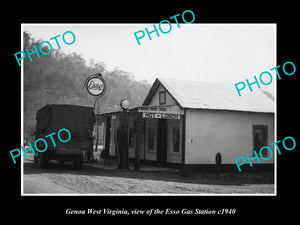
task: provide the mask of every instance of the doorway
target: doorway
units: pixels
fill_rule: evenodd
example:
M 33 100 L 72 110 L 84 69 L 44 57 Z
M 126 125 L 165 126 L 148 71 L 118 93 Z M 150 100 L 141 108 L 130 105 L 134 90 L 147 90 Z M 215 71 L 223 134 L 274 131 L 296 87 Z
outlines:
M 157 132 L 157 162 L 162 163 L 164 163 L 163 164 L 167 162 L 167 141 L 168 135 L 167 133 L 168 129 L 167 124 L 167 120 L 165 119 L 158 119 Z

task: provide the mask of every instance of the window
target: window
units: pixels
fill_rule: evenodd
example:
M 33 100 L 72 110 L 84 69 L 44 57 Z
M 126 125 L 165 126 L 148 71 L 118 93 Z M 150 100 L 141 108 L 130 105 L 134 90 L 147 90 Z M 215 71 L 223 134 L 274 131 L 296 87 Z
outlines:
M 267 146 L 267 126 L 261 125 L 253 125 L 253 144 L 254 142 L 253 150 L 257 152 L 258 153 L 260 149 L 264 146 Z M 267 149 L 263 149 L 261 152 L 261 154 L 263 157 L 267 157 L 268 155 L 268 151 Z
M 164 91 L 160 91 L 159 94 L 159 105 L 167 104 L 166 103 L 166 92 Z
M 172 152 L 175 153 L 179 153 L 180 151 L 180 128 L 178 127 L 173 127 L 172 132 Z
M 129 128 L 129 148 L 134 148 L 134 128 Z
M 152 127 L 148 127 L 147 130 L 147 150 L 150 151 L 154 151 L 154 128 Z

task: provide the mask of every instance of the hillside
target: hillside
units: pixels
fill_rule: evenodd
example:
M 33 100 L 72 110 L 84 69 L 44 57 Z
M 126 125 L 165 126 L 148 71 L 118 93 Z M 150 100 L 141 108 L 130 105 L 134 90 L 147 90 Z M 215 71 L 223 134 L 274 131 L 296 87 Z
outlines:
M 89 95 L 84 85 L 86 78 L 90 75 L 98 73 L 102 73 L 107 85 L 107 89 L 105 95 L 99 101 L 99 105 L 97 112 L 102 113 L 120 109 L 119 104 L 121 99 L 125 98 L 129 100 L 132 107 L 141 105 L 151 85 L 145 81 L 140 82 L 136 81 L 130 73 L 120 70 L 116 68 L 112 71 L 106 70 L 104 62 L 95 63 L 92 59 L 89 64 L 77 53 L 64 54 L 61 50 L 54 50 L 48 55 L 40 54 L 40 59 L 36 55 L 32 55 L 33 61 L 30 61 L 27 56 L 24 60 L 24 136 L 25 140 L 31 140 L 34 136 L 36 122 L 35 117 L 36 111 L 46 104 L 73 104 L 93 107 L 95 97 Z M 39 46 L 40 42 L 33 39 L 29 33 L 24 32 L 24 49 L 28 48 L 29 52 L 34 51 L 33 46 Z M 48 52 L 48 49 L 44 49 L 44 52 Z

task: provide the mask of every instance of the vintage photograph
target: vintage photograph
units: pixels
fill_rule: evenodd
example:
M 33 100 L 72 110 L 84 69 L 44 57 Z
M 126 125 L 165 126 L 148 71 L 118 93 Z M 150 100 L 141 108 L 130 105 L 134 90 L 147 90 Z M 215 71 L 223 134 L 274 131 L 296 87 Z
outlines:
M 22 50 L 15 54 L 16 66 L 21 66 L 22 92 L 22 153 L 12 152 L 12 160 L 21 156 L 21 195 L 213 195 L 276 195 L 276 150 L 273 144 L 276 140 L 276 72 L 273 68 L 277 66 L 276 55 L 276 24 L 271 23 L 203 24 L 192 23 L 187 11 L 185 21 L 178 17 L 178 24 L 173 21 L 153 24 L 112 24 L 33 24 L 25 23 L 21 24 Z

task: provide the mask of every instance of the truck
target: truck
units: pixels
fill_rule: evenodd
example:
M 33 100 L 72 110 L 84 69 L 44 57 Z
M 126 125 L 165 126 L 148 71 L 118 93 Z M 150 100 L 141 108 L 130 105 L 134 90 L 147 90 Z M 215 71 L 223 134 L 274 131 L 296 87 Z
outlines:
M 66 143 L 59 141 L 57 135 L 52 135 L 55 146 L 50 138 L 47 138 L 48 149 L 43 152 L 38 152 L 34 157 L 34 161 L 38 164 L 40 168 L 44 168 L 48 166 L 48 162 L 53 159 L 63 164 L 66 161 L 73 161 L 73 167 L 76 169 L 82 169 L 83 163 L 84 152 L 88 154 L 92 152 L 93 144 L 93 131 L 95 120 L 94 112 L 92 107 L 74 105 L 56 104 L 47 104 L 36 112 L 36 130 L 35 135 L 36 139 L 42 138 L 54 132 L 57 133 L 60 129 L 64 128 L 69 130 L 72 138 Z M 36 146 L 40 149 L 43 149 L 43 146 Z M 44 142 L 38 142 L 42 145 Z

